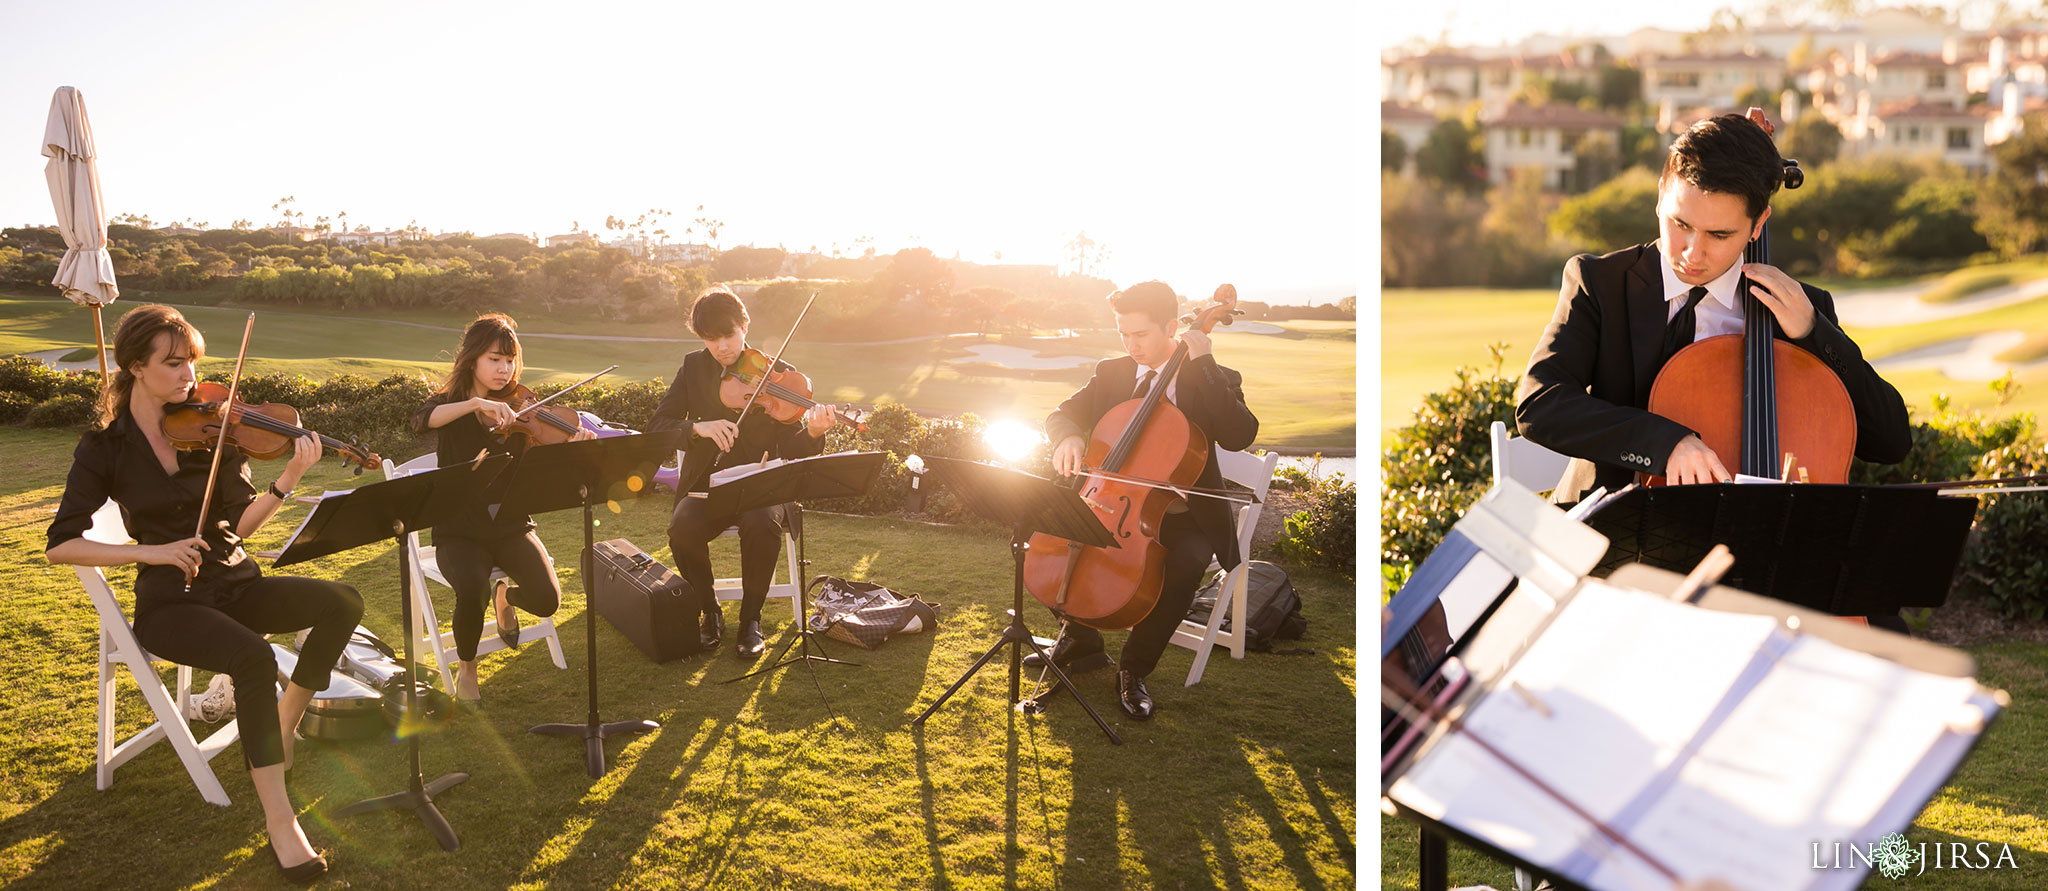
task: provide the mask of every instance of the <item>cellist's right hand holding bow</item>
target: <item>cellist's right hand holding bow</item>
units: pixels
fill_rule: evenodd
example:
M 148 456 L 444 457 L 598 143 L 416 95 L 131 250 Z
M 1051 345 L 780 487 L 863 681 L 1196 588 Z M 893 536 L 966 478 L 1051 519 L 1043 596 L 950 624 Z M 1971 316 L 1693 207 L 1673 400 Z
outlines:
M 1678 443 L 1667 460 L 1664 476 L 1670 484 L 1687 484 L 1729 482 L 1733 478 L 1715 453 L 1707 447 L 1698 435 L 1688 435 Z
M 1061 441 L 1054 450 L 1051 461 L 1054 471 L 1063 476 L 1072 476 L 1085 472 L 1086 468 L 1084 462 L 1086 445 L 1080 436 L 1069 436 Z

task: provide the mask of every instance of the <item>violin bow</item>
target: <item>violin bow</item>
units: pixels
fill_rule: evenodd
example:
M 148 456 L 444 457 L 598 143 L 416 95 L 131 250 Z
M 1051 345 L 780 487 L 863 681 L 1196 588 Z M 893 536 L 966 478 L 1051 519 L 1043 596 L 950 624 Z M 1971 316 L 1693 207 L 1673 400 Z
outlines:
M 513 415 L 515 420 L 555 399 L 564 395 L 609 373 L 619 367 L 616 363 L 605 369 L 564 388 L 549 396 L 538 400 Z
M 745 405 L 741 410 L 735 424 L 742 422 L 747 413 L 763 391 L 776 366 L 781 363 L 780 357 L 792 342 L 794 334 L 815 301 L 819 291 L 814 290 L 787 334 L 781 347 L 771 359 Z
M 229 428 L 232 426 L 232 414 L 249 342 L 253 329 L 255 313 L 251 312 L 245 324 L 245 330 L 229 386 L 228 395 L 222 409 L 222 421 L 201 506 L 193 538 L 201 538 L 205 527 Z M 188 589 L 197 572 L 196 564 L 194 572 L 186 577 Z

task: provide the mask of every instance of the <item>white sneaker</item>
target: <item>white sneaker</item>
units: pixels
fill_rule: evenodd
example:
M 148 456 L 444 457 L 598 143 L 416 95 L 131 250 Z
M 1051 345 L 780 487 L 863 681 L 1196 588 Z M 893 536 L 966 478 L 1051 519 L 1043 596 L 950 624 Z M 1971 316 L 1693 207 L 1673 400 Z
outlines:
M 225 674 L 215 674 L 206 691 L 200 696 L 187 700 L 187 719 L 209 723 L 218 723 L 234 716 L 235 712 L 234 690 L 231 678 Z

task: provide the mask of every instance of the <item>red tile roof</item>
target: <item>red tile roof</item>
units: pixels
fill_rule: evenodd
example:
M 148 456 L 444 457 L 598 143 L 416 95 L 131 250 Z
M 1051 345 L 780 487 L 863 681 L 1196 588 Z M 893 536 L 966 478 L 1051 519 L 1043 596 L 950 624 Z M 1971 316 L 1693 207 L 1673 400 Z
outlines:
M 1490 126 L 1543 127 L 1621 127 L 1621 119 L 1599 111 L 1589 110 L 1569 105 L 1555 104 L 1533 107 L 1514 102 L 1498 114 L 1482 120 Z

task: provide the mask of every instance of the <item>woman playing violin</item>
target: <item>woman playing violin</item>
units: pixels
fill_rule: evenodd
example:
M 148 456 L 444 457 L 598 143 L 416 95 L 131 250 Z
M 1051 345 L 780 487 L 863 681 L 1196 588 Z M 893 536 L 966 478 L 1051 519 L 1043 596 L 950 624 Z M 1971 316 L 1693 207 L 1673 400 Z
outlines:
M 1164 396 L 1204 433 L 1210 458 L 1195 485 L 1199 488 L 1221 490 L 1223 481 L 1214 456 L 1215 449 L 1243 450 L 1257 437 L 1258 421 L 1244 402 L 1240 373 L 1217 364 L 1207 335 L 1197 328 L 1177 333 L 1180 299 L 1165 283 L 1150 280 L 1109 296 L 1126 355 L 1098 362 L 1087 385 L 1063 402 L 1046 420 L 1047 437 L 1054 445 L 1053 468 L 1062 475 L 1082 474 L 1089 430 L 1112 408 L 1164 385 Z M 1240 562 L 1231 511 L 1224 501 L 1195 494 L 1179 512 L 1169 509 L 1158 536 L 1167 553 L 1160 596 L 1152 611 L 1131 629 L 1119 658 L 1117 681 L 1120 707 L 1133 719 L 1148 720 L 1154 707 L 1143 680 L 1154 667 L 1189 608 L 1212 556 L 1228 569 Z M 1071 621 L 1051 655 L 1061 665 L 1104 650 L 1102 634 L 1094 628 Z M 1162 382 L 1157 375 L 1181 343 L 1187 344 L 1187 357 L 1176 376 Z M 1036 667 L 1039 658 L 1034 653 L 1025 662 Z
M 559 606 L 560 588 L 551 559 L 528 515 L 493 511 L 487 495 L 469 507 L 466 518 L 433 529 L 438 564 L 457 595 L 452 623 L 458 652 L 457 698 L 472 705 L 480 704 L 476 660 L 486 591 L 491 591 L 497 632 L 509 650 L 518 644 L 518 610 L 540 617 L 552 616 Z M 470 461 L 485 453 L 509 453 L 519 447 L 499 432 L 514 421 L 518 410 L 506 401 L 522 390 L 518 381 L 522 363 L 515 321 L 502 313 L 480 315 L 465 331 L 450 374 L 442 388 L 411 418 L 414 432 L 436 431 L 438 463 L 444 466 Z M 502 580 L 492 585 L 492 568 L 502 569 L 514 587 Z M 580 429 L 571 440 L 589 439 L 595 434 Z
M 699 599 L 701 645 L 714 650 L 723 635 L 723 615 L 716 603 L 708 542 L 736 524 L 740 535 L 743 595 L 736 651 L 741 657 L 757 657 L 765 648 L 759 618 L 778 559 L 784 513 L 780 506 L 752 510 L 736 515 L 717 515 L 706 509 L 707 501 L 687 493 L 706 491 L 711 471 L 770 458 L 794 459 L 819 454 L 825 434 L 835 422 L 830 406 L 814 404 L 792 423 L 780 423 L 756 407 L 741 420 L 740 408 L 727 405 L 720 397 L 721 379 L 749 352 L 745 342 L 750 317 L 736 295 L 720 286 L 702 292 L 690 309 L 690 326 L 705 348 L 688 354 L 655 414 L 651 432 L 688 429 L 691 435 L 668 536 L 678 571 Z
M 56 518 L 48 529 L 46 557 L 53 563 L 90 566 L 141 565 L 136 578 L 134 631 L 143 648 L 161 658 L 231 676 L 241 744 L 264 814 L 272 851 L 280 868 L 293 880 L 309 881 L 327 869 L 299 826 L 285 783 L 296 728 L 315 691 L 322 689 L 362 614 L 363 602 L 353 588 L 333 581 L 263 575 L 241 545 L 273 516 L 322 452 L 314 436 L 299 437 L 281 474 L 262 490 L 254 486 L 248 460 L 238 452 L 222 455 L 203 533 L 193 537 L 214 458 L 212 448 L 177 451 L 162 430 L 166 406 L 185 403 L 195 387 L 195 362 L 205 354 L 203 336 L 173 308 L 144 304 L 124 315 L 113 338 L 117 371 L 102 391 L 100 427 L 80 438 Z M 278 666 L 264 635 L 311 628 L 283 696 L 275 694 Z M 108 544 L 85 538 L 95 512 L 112 498 L 136 544 Z

